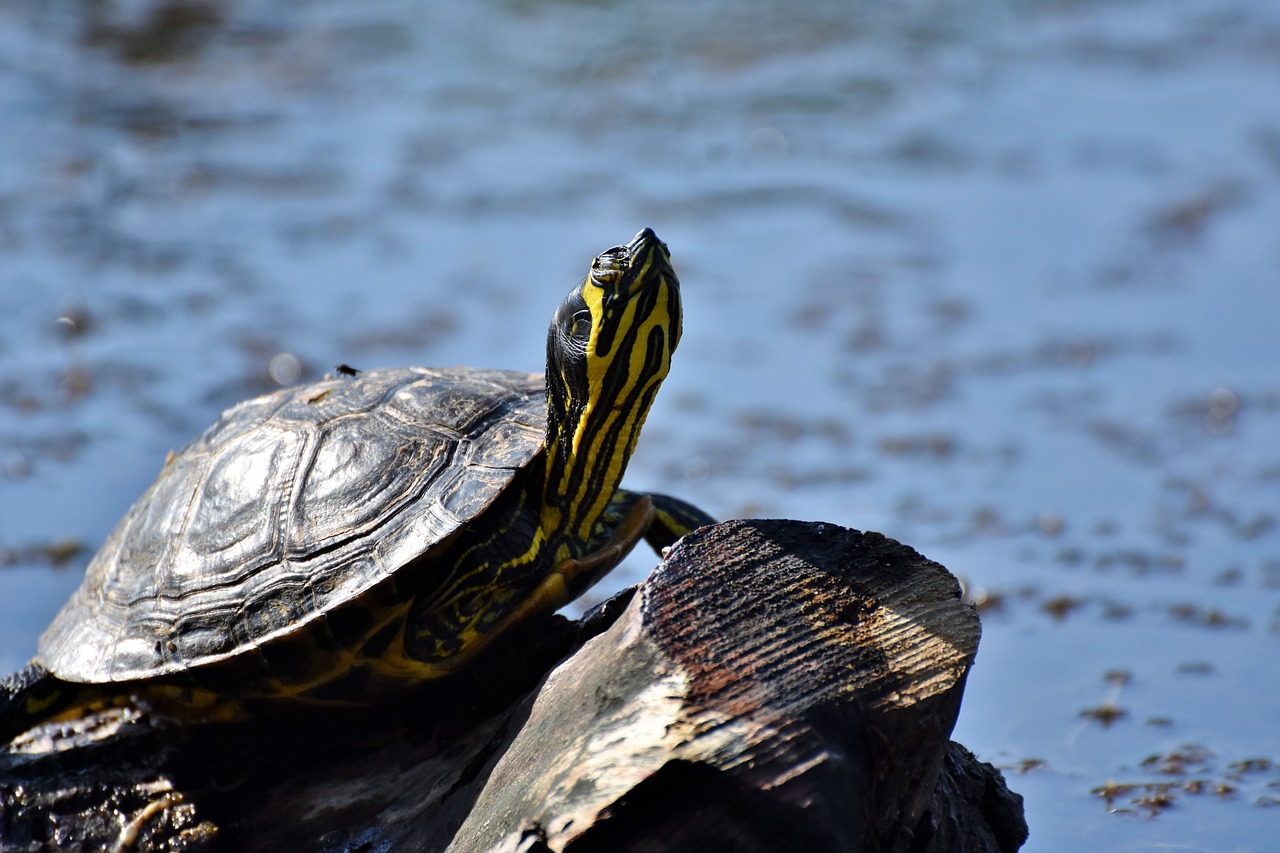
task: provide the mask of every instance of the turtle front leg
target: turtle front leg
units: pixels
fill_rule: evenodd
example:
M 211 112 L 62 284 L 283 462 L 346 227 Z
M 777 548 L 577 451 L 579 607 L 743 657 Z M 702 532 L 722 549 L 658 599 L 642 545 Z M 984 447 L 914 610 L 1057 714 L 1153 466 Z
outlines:
M 653 506 L 653 518 L 643 538 L 659 556 L 681 537 L 700 527 L 717 523 L 716 519 L 689 503 L 669 495 L 655 493 L 646 495 L 625 489 L 619 489 L 605 513 L 606 525 L 610 527 L 616 526 L 634 504 L 643 497 L 647 497 Z
M 621 562 L 652 526 L 654 513 L 649 496 L 637 495 L 628 505 L 609 537 L 601 546 L 583 556 L 559 561 L 539 584 L 498 623 L 487 631 L 483 642 L 476 642 L 440 666 L 442 672 L 457 668 L 491 638 L 504 634 L 517 624 L 533 618 L 548 616 L 577 597 L 601 577 Z

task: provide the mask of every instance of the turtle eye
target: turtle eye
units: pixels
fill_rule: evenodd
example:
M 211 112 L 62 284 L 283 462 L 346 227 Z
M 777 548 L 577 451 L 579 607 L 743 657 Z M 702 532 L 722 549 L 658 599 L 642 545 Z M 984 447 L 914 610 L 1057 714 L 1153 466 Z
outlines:
M 571 338 L 584 344 L 589 340 L 592 326 L 592 317 L 589 310 L 583 310 L 575 313 L 572 318 L 568 326 L 568 333 Z

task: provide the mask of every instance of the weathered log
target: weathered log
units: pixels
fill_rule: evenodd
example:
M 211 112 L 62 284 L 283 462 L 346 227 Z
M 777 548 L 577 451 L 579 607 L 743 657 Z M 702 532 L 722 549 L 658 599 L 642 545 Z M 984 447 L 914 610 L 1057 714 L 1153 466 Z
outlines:
M 409 696 L 395 707 L 343 715 L 281 711 L 245 724 L 199 727 L 150 724 L 132 710 L 108 709 L 71 728 L 40 731 L 23 752 L 0 757 L 0 849 L 128 846 L 140 850 L 504 850 L 635 851 L 722 850 L 1015 851 L 1027 835 L 1019 798 L 1005 788 L 999 773 L 948 740 L 979 637 L 979 622 L 947 570 L 892 540 L 831 525 L 740 520 L 705 529 L 683 540 L 645 583 L 576 624 L 558 617 L 516 635 L 457 681 Z

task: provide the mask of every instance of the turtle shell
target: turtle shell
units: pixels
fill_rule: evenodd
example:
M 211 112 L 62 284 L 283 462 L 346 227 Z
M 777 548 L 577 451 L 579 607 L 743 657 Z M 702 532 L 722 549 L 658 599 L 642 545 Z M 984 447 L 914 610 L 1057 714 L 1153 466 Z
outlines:
M 416 557 L 447 544 L 464 525 L 480 516 L 544 445 L 546 417 L 543 376 L 505 371 L 409 368 L 365 372 L 357 378 L 335 378 L 262 396 L 237 405 L 169 461 L 146 493 L 131 507 L 88 566 L 83 583 L 40 638 L 37 660 L 63 680 L 94 683 L 151 678 L 226 659 L 268 642 L 361 595 Z

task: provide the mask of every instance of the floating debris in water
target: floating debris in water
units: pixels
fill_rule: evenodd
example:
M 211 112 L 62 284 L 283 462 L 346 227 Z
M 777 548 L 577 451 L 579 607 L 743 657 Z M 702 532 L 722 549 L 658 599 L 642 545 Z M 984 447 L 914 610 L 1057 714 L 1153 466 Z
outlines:
M 0 546 L 0 567 L 17 566 L 34 566 L 41 565 L 61 568 L 71 563 L 88 549 L 83 542 L 73 539 L 59 539 L 51 542 L 23 546 L 16 548 Z

